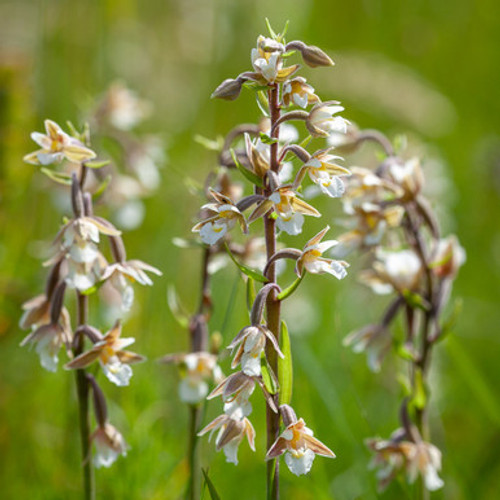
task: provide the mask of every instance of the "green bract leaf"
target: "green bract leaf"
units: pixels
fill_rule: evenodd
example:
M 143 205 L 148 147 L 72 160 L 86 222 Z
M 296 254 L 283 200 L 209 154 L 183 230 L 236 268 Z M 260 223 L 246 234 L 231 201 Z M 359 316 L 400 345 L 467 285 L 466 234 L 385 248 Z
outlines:
M 263 182 L 261 178 L 257 175 L 246 168 L 239 162 L 235 153 L 233 149 L 230 150 L 232 158 L 237 168 L 249 181 L 256 185 L 260 187 L 263 187 Z
M 276 138 L 272 138 L 268 135 L 262 132 L 259 133 L 261 141 L 265 144 L 273 144 L 278 142 L 278 139 Z
M 283 320 L 281 324 L 280 346 L 281 350 L 284 355 L 284 358 L 278 357 L 278 376 L 280 392 L 279 397 L 280 405 L 285 404 L 290 404 L 291 400 L 293 384 L 293 370 L 291 346 L 288 329 L 286 324 Z
M 274 373 L 269 365 L 265 356 L 262 356 L 261 361 L 261 369 L 262 379 L 265 386 L 268 392 L 273 395 L 278 392 L 278 382 Z
M 260 110 L 263 114 L 264 116 L 269 117 L 269 104 L 266 93 L 267 87 L 263 87 L 265 88 L 259 90 L 256 95 L 256 98 L 258 106 Z
M 101 183 L 97 189 L 92 195 L 93 199 L 94 200 L 98 199 L 104 192 L 108 186 L 112 179 L 112 177 L 109 173 Z
M 215 486 L 213 484 L 208 475 L 208 470 L 206 470 L 202 468 L 202 472 L 204 476 L 205 482 L 207 486 L 210 496 L 211 500 L 220 500 L 220 497 L 216 490 Z
M 104 160 L 100 161 L 88 161 L 84 162 L 84 165 L 87 167 L 94 169 L 98 169 L 108 165 L 111 163 L 110 160 Z
M 403 295 L 406 301 L 411 307 L 416 308 L 423 309 L 421 310 L 427 311 L 429 310 L 428 305 L 422 296 L 409 290 L 404 290 Z
M 233 261 L 242 273 L 251 278 L 262 283 L 266 283 L 268 280 L 261 273 L 246 266 L 238 262 L 228 247 L 227 243 L 225 243 L 225 248 L 232 261 Z
M 304 270 L 301 277 L 299 277 L 289 286 L 279 294 L 278 293 L 277 299 L 279 300 L 283 300 L 290 296 L 297 288 L 304 277 L 306 273 L 306 271 Z
M 252 277 L 247 277 L 246 290 L 246 294 L 247 308 L 249 312 L 252 310 L 252 307 L 256 297 L 255 281 Z
M 266 26 L 271 36 L 274 40 L 277 40 L 278 36 L 274 31 L 272 27 L 271 26 L 269 19 L 267 17 L 265 18 Z
M 301 147 L 305 149 L 306 147 L 312 139 L 312 137 L 313 136 L 309 135 L 304 138 L 304 140 L 298 145 Z
M 189 325 L 189 315 L 185 313 L 180 303 L 175 289 L 173 285 L 170 285 L 167 289 L 167 302 L 170 309 L 174 318 L 181 327 L 187 329 Z
M 426 403 L 427 399 L 426 391 L 423 379 L 422 372 L 420 368 L 416 368 L 415 375 L 415 385 L 414 390 L 415 392 L 412 399 L 412 403 L 417 409 L 421 409 L 425 408 Z
M 463 306 L 463 300 L 460 298 L 455 300 L 452 312 L 446 320 L 441 326 L 441 331 L 437 339 L 437 340 L 441 341 L 448 335 L 451 333 L 462 310 Z
M 220 135 L 214 140 L 205 137 L 201 135 L 194 135 L 194 141 L 196 142 L 207 149 L 207 150 L 219 152 L 222 150 L 224 140 Z
M 42 167 L 40 171 L 52 180 L 58 183 L 65 185 L 71 185 L 72 183 L 72 179 L 70 175 L 63 173 L 54 171 L 49 169 L 50 168 Z

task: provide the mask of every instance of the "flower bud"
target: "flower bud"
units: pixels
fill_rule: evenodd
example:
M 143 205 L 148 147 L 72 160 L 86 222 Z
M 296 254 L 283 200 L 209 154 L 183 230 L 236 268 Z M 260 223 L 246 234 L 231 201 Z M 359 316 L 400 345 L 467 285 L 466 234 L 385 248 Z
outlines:
M 296 50 L 300 51 L 303 59 L 306 64 L 311 67 L 326 66 L 332 66 L 335 64 L 330 57 L 323 51 L 319 47 L 306 45 L 306 44 L 300 41 L 292 41 L 286 45 L 286 50 Z
M 210 98 L 219 98 L 227 100 L 235 100 L 240 94 L 242 86 L 245 80 L 241 78 L 235 79 L 227 79 L 222 82 L 215 90 L 212 94 Z

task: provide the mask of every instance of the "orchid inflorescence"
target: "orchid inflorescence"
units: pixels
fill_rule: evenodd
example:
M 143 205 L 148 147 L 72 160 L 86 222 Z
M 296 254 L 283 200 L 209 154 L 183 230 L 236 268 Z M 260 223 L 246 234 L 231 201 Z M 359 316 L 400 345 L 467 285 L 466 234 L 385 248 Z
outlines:
M 408 374 L 402 373 L 398 378 L 406 381 L 407 393 L 402 403 L 401 414 L 401 427 L 388 440 L 374 439 L 368 441 L 368 445 L 375 454 L 373 465 L 380 468 L 378 474 L 380 488 L 385 488 L 401 471 L 405 471 L 410 483 L 420 475 L 426 490 L 436 490 L 444 484 L 437 474 L 441 468 L 441 454 L 437 447 L 430 443 L 427 413 L 430 392 L 427 381 L 432 349 L 448 334 L 450 321 L 442 316 L 450 296 L 452 284 L 460 267 L 465 260 L 465 253 L 455 236 L 442 237 L 436 216 L 424 194 L 424 171 L 417 157 L 404 158 L 404 153 L 396 154 L 390 142 L 380 132 L 353 130 L 342 146 L 353 151 L 364 141 L 374 141 L 383 147 L 386 157 L 374 172 L 363 168 L 352 168 L 343 204 L 350 231 L 339 237 L 340 244 L 333 250 L 337 256 L 344 256 L 356 249 L 365 251 L 368 255 L 368 266 L 359 273 L 360 280 L 376 294 L 393 296 L 381 321 L 366 326 L 348 335 L 343 342 L 357 352 L 366 352 L 369 366 L 373 371 L 380 371 L 384 359 L 392 347 L 407 366 Z M 405 336 L 402 341 L 392 331 L 398 313 L 402 313 Z
M 26 156 L 25 161 L 41 167 L 47 176 L 70 189 L 71 204 L 73 211 L 72 217 L 66 220 L 53 242 L 54 254 L 45 264 L 50 270 L 44 294 L 25 303 L 23 307 L 25 311 L 20 321 L 21 328 L 32 331 L 20 344 L 35 346 L 42 367 L 52 372 L 58 369 L 60 350 L 64 349 L 69 359 L 64 368 L 77 371 L 77 385 L 80 407 L 86 409 L 91 392 L 97 427 L 91 435 L 88 431 L 89 414 L 83 415 L 81 422 L 84 469 L 91 463 L 91 443 L 95 444 L 94 465 L 109 467 L 119 455 L 125 455 L 127 448 L 124 438 L 116 428 L 109 423 L 105 397 L 96 379 L 96 371 L 89 372 L 86 368 L 96 361 L 109 381 L 119 386 L 128 386 L 132 373 L 131 364 L 145 360 L 142 356 L 124 349 L 134 342 L 134 338 L 121 338 L 121 320 L 117 320 L 114 326 L 105 334 L 88 323 L 88 298 L 100 289 L 115 294 L 120 304 L 122 317 L 132 306 L 134 297 L 132 282 L 149 285 L 153 283 L 146 272 L 162 275 L 157 269 L 139 260 L 127 260 L 124 244 L 119 230 L 107 220 L 93 213 L 92 194 L 84 188 L 89 170 L 101 168 L 106 162 L 96 161 L 97 155 L 90 147 L 88 130 L 82 134 L 67 134 L 56 122 L 45 120 L 46 134 L 35 132 L 31 136 L 42 148 Z M 75 290 L 77 299 L 77 315 L 73 324 L 68 310 L 64 305 L 68 290 Z M 101 252 L 102 236 L 107 237 L 110 244 L 112 263 Z M 57 166 L 64 161 L 70 162 L 73 172 L 71 176 Z M 88 472 L 85 487 L 88 494 L 91 489 L 91 474 Z M 92 344 L 87 350 L 86 341 Z
M 202 207 L 202 219 L 192 228 L 210 248 L 224 248 L 246 277 L 251 322 L 241 330 L 228 346 L 233 355 L 232 368 L 240 370 L 228 376 L 208 395 L 208 399 L 221 395 L 225 412 L 200 431 L 199 435 L 218 430 L 215 448 L 224 450 L 228 462 L 237 463 L 237 448 L 245 436 L 251 448 L 255 450 L 255 431 L 249 419 L 252 409 L 249 399 L 257 386 L 261 389 L 267 403 L 268 490 L 276 499 L 279 488 L 277 457 L 283 454 L 287 465 L 293 473 L 299 475 L 309 472 L 316 454 L 334 458 L 334 453 L 312 436 L 312 432 L 290 407 L 292 367 L 287 326 L 280 318 L 280 303 L 295 291 L 306 274 L 329 274 L 340 280 L 346 276 L 347 262 L 327 257 L 326 253 L 338 244 L 336 240 L 322 241 L 328 230 L 328 226 L 308 241 L 302 249 L 285 248 L 276 241 L 281 232 L 294 236 L 302 233 L 306 216 L 321 217 L 320 212 L 301 197 L 302 186 L 308 177 L 318 191 L 330 198 L 339 198 L 345 191 L 344 180 L 351 172 L 340 164 L 342 158 L 332 153 L 333 147 L 323 147 L 310 154 L 304 146 L 312 138 L 326 138 L 332 132 L 345 133 L 349 122 L 337 114 L 345 109 L 336 101 L 322 102 L 306 79 L 297 75 L 300 64 L 288 64 L 289 57 L 298 52 L 304 63 L 310 67 L 334 65 L 329 56 L 317 47 L 298 41 L 286 42 L 283 35 L 277 35 L 271 30 L 271 37 L 259 36 L 251 54 L 252 70 L 221 82 L 212 96 L 232 101 L 238 97 L 243 87 L 253 90 L 264 116 L 259 125 L 239 125 L 230 132 L 219 151 L 219 162 L 227 177 L 237 170 L 252 184 L 252 192 L 243 197 L 243 190 L 220 190 L 215 186 L 208 189 L 212 202 Z M 238 245 L 229 237 L 236 225 L 246 236 L 260 219 L 264 222 L 265 259 L 252 267 L 234 250 Z M 297 278 L 289 287 L 282 289 L 277 282 L 277 268 L 286 259 L 295 260 Z M 309 137 L 300 144 L 298 131 L 290 125 L 289 121 L 304 121 Z M 253 291 L 256 281 L 264 284 L 257 294 Z M 280 417 L 285 427 L 284 432 L 279 433 Z M 292 160 L 297 160 L 300 166 L 294 167 Z M 285 343 L 289 346 L 284 353 L 282 347 Z

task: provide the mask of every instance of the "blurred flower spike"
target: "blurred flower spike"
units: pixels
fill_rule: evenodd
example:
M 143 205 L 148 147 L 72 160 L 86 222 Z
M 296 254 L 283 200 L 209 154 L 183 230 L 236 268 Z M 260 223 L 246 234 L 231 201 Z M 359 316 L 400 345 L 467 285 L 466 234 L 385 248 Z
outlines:
M 47 119 L 45 123 L 46 134 L 35 132 L 31 133 L 31 137 L 42 149 L 29 154 L 24 157 L 24 161 L 36 165 L 47 165 L 60 162 L 65 159 L 75 163 L 81 163 L 96 158 L 96 153 L 88 148 L 77 139 L 64 132 L 59 125 L 51 120 Z

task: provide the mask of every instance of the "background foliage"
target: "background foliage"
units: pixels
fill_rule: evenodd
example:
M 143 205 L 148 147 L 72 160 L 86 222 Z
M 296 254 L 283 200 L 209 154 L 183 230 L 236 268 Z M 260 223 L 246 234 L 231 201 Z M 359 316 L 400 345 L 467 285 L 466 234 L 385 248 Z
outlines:
M 469 256 L 456 284 L 455 295 L 463 298 L 464 308 L 453 335 L 442 344 L 433 366 L 432 413 L 434 441 L 443 450 L 445 489 L 432 496 L 437 499 L 496 498 L 500 487 L 500 409 L 498 383 L 500 264 L 499 198 L 500 192 L 500 58 L 499 10 L 497 1 L 330 1 L 128 0 L 48 1 L 0 0 L 0 286 L 0 481 L 3 498 L 61 499 L 76 497 L 80 485 L 73 376 L 67 373 L 50 374 L 42 370 L 35 355 L 17 347 L 24 334 L 17 327 L 21 303 L 42 290 L 40 262 L 60 222 L 47 184 L 21 157 L 34 149 L 28 132 L 42 129 L 42 119 L 49 117 L 59 122 L 81 119 L 92 101 L 117 77 L 154 103 L 154 115 L 142 126 L 144 131 L 161 132 L 168 144 L 169 159 L 158 194 L 147 201 L 147 217 L 142 227 L 124 236 L 130 254 L 158 266 L 165 275 L 150 289 L 137 291 L 139 307 L 125 324 L 126 336 L 137 336 L 137 350 L 152 360 L 165 353 L 183 351 L 188 341 L 166 308 L 166 284 L 175 283 L 185 303 L 192 306 L 197 302 L 199 256 L 196 250 L 180 250 L 171 244 L 172 237 L 188 235 L 199 202 L 186 188 L 186 176 L 202 182 L 215 157 L 193 141 L 195 133 L 211 137 L 227 132 L 238 121 L 252 121 L 257 116 L 254 100 L 248 91 L 234 104 L 211 101 L 209 95 L 219 82 L 250 67 L 249 52 L 268 17 L 277 29 L 290 19 L 289 37 L 323 47 L 337 63 L 336 68 L 319 70 L 310 78 L 322 97 L 340 99 L 346 107 L 344 116 L 366 127 L 378 127 L 392 135 L 406 131 L 415 143 L 433 145 L 426 153 L 450 181 L 436 201 L 442 206 L 446 232 L 456 231 Z M 294 405 L 321 439 L 338 453 L 336 461 L 318 459 L 310 476 L 298 479 L 283 471 L 284 499 L 377 499 L 374 476 L 365 469 L 369 458 L 362 441 L 372 435 L 388 436 L 397 425 L 398 383 L 387 375 L 372 376 L 363 358 L 341 347 L 342 338 L 351 330 L 378 317 L 377 302 L 354 280 L 355 265 L 346 281 L 333 285 L 329 279 L 304 280 L 302 299 L 284 311 L 291 326 L 295 367 Z M 100 498 L 176 498 L 183 492 L 186 470 L 184 459 L 187 410 L 178 402 L 174 370 L 151 362 L 137 367 L 130 387 L 122 390 L 109 386 L 112 420 L 123 432 L 131 447 L 128 457 L 96 475 Z M 226 463 L 204 439 L 205 464 L 222 498 L 260 499 L 264 490 L 264 427 L 258 424 L 257 454 L 242 445 L 239 468 Z M 235 270 L 229 268 L 215 277 L 215 313 L 211 325 L 229 340 L 245 321 L 244 290 Z M 379 498 L 400 499 L 409 494 L 403 485 L 394 484 Z M 206 421 L 219 410 L 218 403 L 208 405 Z M 254 422 L 263 422 L 263 408 L 259 406 Z

